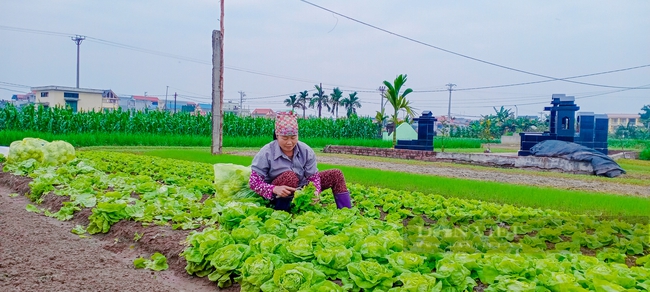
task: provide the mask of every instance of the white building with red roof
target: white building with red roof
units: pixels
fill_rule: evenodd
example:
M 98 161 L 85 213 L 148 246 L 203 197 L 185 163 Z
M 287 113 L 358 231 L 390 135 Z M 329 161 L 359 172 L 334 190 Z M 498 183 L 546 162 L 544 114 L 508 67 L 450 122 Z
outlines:
M 258 117 L 271 118 L 275 118 L 276 114 L 272 109 L 255 109 L 251 114 L 252 117 Z

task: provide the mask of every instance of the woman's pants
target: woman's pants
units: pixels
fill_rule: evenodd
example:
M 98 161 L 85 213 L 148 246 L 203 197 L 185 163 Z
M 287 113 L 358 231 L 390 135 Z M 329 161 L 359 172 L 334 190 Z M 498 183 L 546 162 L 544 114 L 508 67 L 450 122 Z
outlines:
M 350 194 L 347 188 L 343 174 L 339 169 L 332 169 L 317 173 L 319 174 L 321 182 L 321 191 L 331 188 L 338 208 L 351 208 Z M 272 181 L 272 184 L 278 186 L 287 186 L 297 188 L 299 184 L 299 180 L 296 174 L 290 170 L 281 174 Z M 289 212 L 291 207 L 291 203 L 293 199 L 293 194 L 287 197 L 277 197 L 274 193 L 274 198 L 271 202 L 276 210 L 283 210 Z

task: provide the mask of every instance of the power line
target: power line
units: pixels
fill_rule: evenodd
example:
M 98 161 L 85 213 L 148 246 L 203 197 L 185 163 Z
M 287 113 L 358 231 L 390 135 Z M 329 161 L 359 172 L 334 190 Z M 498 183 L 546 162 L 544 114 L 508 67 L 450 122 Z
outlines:
M 257 97 L 247 98 L 247 100 L 255 100 L 272 98 L 281 97 L 285 97 L 296 94 L 296 95 L 301 93 L 299 92 L 291 92 L 293 93 L 281 94 L 277 95 L 265 96 Z M 312 91 L 316 91 L 312 89 L 313 90 L 307 90 L 308 92 Z
M 315 7 L 343 17 L 358 23 L 372 28 L 398 37 L 413 42 L 432 48 L 451 54 L 489 65 L 521 73 L 535 76 L 549 79 L 553 79 L 550 81 L 561 81 L 585 85 L 601 87 L 624 89 L 633 89 L 635 88 L 588 83 L 575 81 L 559 78 L 549 76 L 515 68 L 491 62 L 449 50 L 433 45 L 396 33 L 356 19 L 329 9 L 310 2 L 305 0 L 299 0 L 305 3 Z M 643 65 L 646 66 L 650 66 L 650 65 Z
M 31 88 L 31 86 L 24 85 L 20 84 L 6 82 L 0 81 L 0 84 L 11 87 L 16 87 Z
M 196 97 L 207 98 L 211 99 L 211 96 L 192 92 L 182 89 L 170 86 L 170 88 L 175 89 L 179 91 L 180 91 L 192 94 L 196 96 Z
M 88 41 L 149 54 L 187 61 L 205 65 L 212 65 L 212 63 L 203 60 L 142 48 L 93 37 L 86 36 Z M 573 79 L 619 72 L 643 68 L 650 67 L 650 64 L 613 70 L 562 78 L 555 78 L 541 75 L 541 77 L 553 79 L 521 83 L 468 88 L 462 88 L 454 89 L 457 91 L 463 91 L 483 89 L 487 89 L 516 86 L 535 84 L 556 81 L 565 81 L 569 82 L 568 79 Z M 248 69 L 229 66 L 224 66 L 226 69 L 264 76 L 301 82 L 310 83 L 320 83 L 315 81 L 280 75 Z M 59 36 L 75 36 L 72 34 L 14 27 L 0 25 L 0 30 L 5 30 L 30 33 Z M 371 25 L 344 15 L 331 11 L 331 12 L 356 22 L 358 22 L 397 36 L 411 40 L 409 38 L 391 32 Z M 368 89 L 370 88 L 341 85 L 340 88 L 345 91 L 353 91 L 369 93 L 376 93 L 378 90 L 356 90 L 347 88 L 357 88 Z M 439 89 L 437 90 L 416 90 L 412 93 L 420 93 L 443 92 L 448 89 Z M 630 87 L 613 87 L 623 89 L 650 89 L 644 87 L 640 88 Z M 329 10 L 306 1 L 300 0 L 304 2 L 322 9 Z M 416 40 L 412 40 L 427 46 L 433 46 Z M 337 85 L 329 83 L 323 83 L 327 85 Z M 330 90 L 332 88 L 323 88 Z
M 20 91 L 12 89 L 1 87 L 0 88 L 0 89 L 8 91 L 20 93 L 24 93 L 24 91 Z
M 576 99 L 583 99 L 595 97 L 605 95 L 621 92 L 635 89 L 640 88 L 647 88 L 650 84 L 645 84 L 647 85 L 644 85 L 628 89 L 622 89 L 616 90 L 600 93 L 582 96 L 578 96 L 574 98 Z M 544 101 L 540 102 L 521 103 L 511 104 L 495 104 L 488 106 L 466 106 L 463 108 L 481 108 L 499 106 L 515 106 L 515 105 L 519 106 L 528 105 L 547 104 L 550 102 L 548 101 Z
M 456 91 L 464 91 L 473 90 L 488 89 L 508 87 L 527 85 L 542 83 L 551 82 L 556 80 L 543 80 L 539 81 L 519 83 L 500 85 L 488 86 L 478 87 L 464 88 L 456 89 Z M 625 68 L 613 70 L 594 73 L 574 76 L 562 78 L 559 78 L 563 80 L 580 78 L 593 76 L 614 73 L 643 68 L 650 67 L 650 64 L 646 65 L 643 65 Z M 447 91 L 445 88 L 440 90 L 427 90 L 413 91 L 416 92 L 440 92 Z M 638 89 L 649 89 L 647 88 L 635 88 Z

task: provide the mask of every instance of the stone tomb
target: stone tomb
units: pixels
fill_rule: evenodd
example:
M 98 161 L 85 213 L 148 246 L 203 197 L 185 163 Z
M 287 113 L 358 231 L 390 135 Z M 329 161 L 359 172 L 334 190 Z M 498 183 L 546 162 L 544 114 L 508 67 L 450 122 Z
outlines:
M 432 151 L 434 150 L 433 143 L 434 138 L 436 134 L 435 131 L 435 123 L 437 120 L 430 111 L 423 111 L 421 116 L 419 118 L 415 118 L 414 121 L 418 123 L 417 139 L 405 140 L 397 140 L 397 144 L 394 149 L 408 149 L 413 150 Z M 399 130 L 403 124 L 398 127 L 398 136 L 399 134 Z
M 575 98 L 572 96 L 567 96 L 563 94 L 552 94 L 552 107 L 545 107 L 544 110 L 550 112 L 549 123 L 549 131 L 541 133 L 520 133 L 521 141 L 518 156 L 526 156 L 531 155 L 530 150 L 537 143 L 548 140 L 557 140 L 576 143 L 596 150 L 606 155 L 608 154 L 607 143 L 607 139 L 608 119 L 606 115 L 583 112 L 579 113 L 576 121 L 575 113 L 580 109 L 575 103 Z

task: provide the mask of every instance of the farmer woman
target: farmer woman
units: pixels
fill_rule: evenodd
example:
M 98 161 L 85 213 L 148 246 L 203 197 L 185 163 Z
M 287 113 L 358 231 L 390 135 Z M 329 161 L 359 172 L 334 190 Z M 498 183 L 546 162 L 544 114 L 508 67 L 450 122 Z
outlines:
M 315 154 L 313 150 L 304 143 L 298 141 L 298 129 L 297 116 L 293 113 L 279 113 L 276 118 L 274 140 L 263 147 L 254 158 L 252 164 L 252 171 L 249 181 L 250 188 L 258 194 L 269 200 L 275 209 L 290 212 L 291 204 L 297 188 L 306 186 L 310 182 L 314 183 L 317 197 L 323 190 L 331 188 L 333 192 L 337 208 L 351 208 L 350 194 L 346 186 L 345 180 L 341 171 L 337 169 L 318 172 Z

